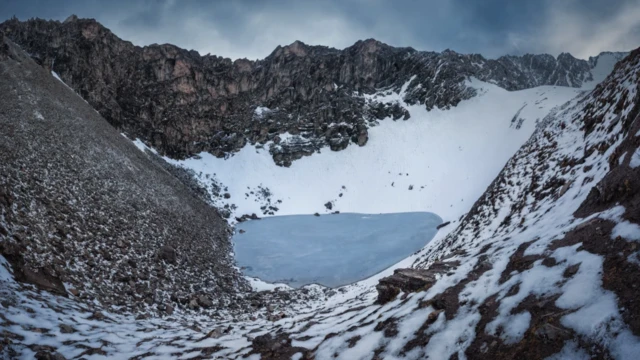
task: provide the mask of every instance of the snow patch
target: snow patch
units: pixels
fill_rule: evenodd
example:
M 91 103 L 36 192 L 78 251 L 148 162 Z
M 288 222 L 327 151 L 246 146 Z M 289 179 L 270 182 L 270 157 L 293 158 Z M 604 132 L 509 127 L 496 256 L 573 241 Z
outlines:
M 254 115 L 258 118 L 260 119 L 265 115 L 271 112 L 272 110 L 266 107 L 262 106 L 258 106 L 254 111 Z
M 612 231 L 611 238 L 614 239 L 620 236 L 627 240 L 636 241 L 640 241 L 640 226 L 625 220 L 626 221 L 621 221 L 614 227 Z
M 38 120 L 45 120 L 45 118 L 43 116 L 39 111 L 35 110 L 34 111 L 34 117 Z
M 640 166 L 640 148 L 637 148 L 632 155 L 630 160 L 629 165 L 631 168 L 635 168 L 639 166 Z
M 249 283 L 252 289 L 257 292 L 279 290 L 290 290 L 291 288 L 287 284 L 279 283 L 268 283 L 261 280 L 257 278 L 249 277 L 244 277 Z

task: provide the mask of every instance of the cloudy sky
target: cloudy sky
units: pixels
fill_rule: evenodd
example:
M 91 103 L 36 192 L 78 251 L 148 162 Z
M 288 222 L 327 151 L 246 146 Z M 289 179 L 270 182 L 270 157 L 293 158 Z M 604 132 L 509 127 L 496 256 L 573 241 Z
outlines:
M 236 1 L 192 0 L 0 0 L 0 22 L 14 15 L 21 19 L 36 17 L 63 20 L 72 13 L 97 19 L 120 37 L 139 45 L 155 43 L 172 43 L 185 48 L 232 58 L 264 58 L 278 45 L 285 45 L 297 40 L 310 44 L 345 48 L 360 39 L 373 38 L 395 46 L 410 46 L 419 50 L 441 51 L 448 48 L 463 53 L 480 53 L 490 58 L 505 54 L 548 53 L 555 55 L 565 51 L 583 59 L 607 50 L 629 50 L 640 46 L 640 0 L 634 0 L 412 0 L 240 0 Z

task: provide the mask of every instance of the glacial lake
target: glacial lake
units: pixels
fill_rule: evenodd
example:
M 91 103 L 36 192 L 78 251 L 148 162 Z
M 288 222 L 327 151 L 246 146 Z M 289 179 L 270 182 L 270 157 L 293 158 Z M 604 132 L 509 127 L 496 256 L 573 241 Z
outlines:
M 233 236 L 235 259 L 244 274 L 270 283 L 285 283 L 293 287 L 315 283 L 330 287 L 336 287 L 352 283 L 376 274 L 419 250 L 433 238 L 442 219 L 433 213 L 423 212 L 409 212 L 407 213 L 376 214 L 341 213 L 318 216 L 306 215 L 278 216 L 243 222 L 236 225 L 236 232 Z

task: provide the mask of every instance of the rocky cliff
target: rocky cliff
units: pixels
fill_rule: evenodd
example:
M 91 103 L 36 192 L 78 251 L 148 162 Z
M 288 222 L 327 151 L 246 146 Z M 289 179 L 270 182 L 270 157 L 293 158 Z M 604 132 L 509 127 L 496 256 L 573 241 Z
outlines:
M 597 57 L 589 61 L 576 59 L 569 54 L 561 54 L 558 58 L 548 55 L 507 56 L 492 60 L 477 54 L 465 55 L 448 50 L 441 53 L 420 51 L 409 48 L 395 48 L 372 39 L 361 41 L 343 50 L 309 45 L 299 42 L 276 48 L 266 59 L 254 61 L 244 59 L 232 60 L 212 55 L 203 55 L 167 44 L 139 47 L 121 39 L 94 20 L 72 16 L 63 22 L 34 19 L 23 22 L 13 19 L 0 24 L 0 30 L 25 50 L 44 67 L 55 72 L 114 126 L 132 138 L 139 138 L 162 153 L 175 158 L 182 158 L 205 151 L 221 157 L 230 155 L 247 144 L 268 144 L 276 164 L 288 166 L 292 161 L 326 146 L 335 151 L 344 149 L 351 144 L 365 145 L 368 139 L 368 127 L 375 125 L 375 121 L 391 116 L 395 120 L 408 118 L 410 113 L 395 101 L 381 102 L 363 96 L 382 90 L 397 92 L 406 84 L 405 100 L 406 104 L 420 104 L 429 109 L 450 107 L 475 95 L 476 91 L 464 83 L 470 76 L 496 84 L 508 90 L 518 90 L 542 85 L 579 86 L 592 79 L 591 70 L 597 62 Z

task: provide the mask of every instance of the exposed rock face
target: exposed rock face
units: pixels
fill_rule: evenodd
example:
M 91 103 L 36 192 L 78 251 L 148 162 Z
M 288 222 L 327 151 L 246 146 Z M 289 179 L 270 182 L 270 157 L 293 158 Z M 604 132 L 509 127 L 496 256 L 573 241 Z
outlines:
M 392 300 L 401 292 L 409 293 L 407 292 L 426 291 L 435 283 L 438 275 L 445 273 L 449 270 L 456 267 L 459 264 L 452 262 L 437 262 L 431 265 L 429 269 L 421 269 L 405 268 L 395 270 L 393 275 L 380 279 L 379 283 L 376 287 L 378 294 L 377 303 L 384 304 Z
M 234 268 L 230 256 L 229 227 L 217 211 L 195 195 L 191 190 L 124 138 L 86 103 L 11 43 L 5 41 L 0 47 L 7 49 L 5 60 L 0 61 L 0 176 L 0 253 L 12 266 L 15 278 L 58 294 L 66 295 L 64 283 L 69 284 L 74 299 L 100 302 L 108 307 L 117 306 L 124 311 L 151 309 L 162 304 L 184 305 L 180 301 L 201 295 L 204 305 L 226 304 L 231 297 L 249 288 Z
M 72 16 L 63 23 L 36 19 L 23 22 L 13 19 L 0 24 L 0 30 L 30 53 L 45 68 L 53 70 L 117 128 L 133 137 L 140 138 L 164 154 L 180 159 L 205 150 L 222 158 L 247 144 L 268 144 L 276 164 L 288 166 L 293 161 L 326 146 L 337 152 L 352 144 L 365 145 L 368 139 L 367 127 L 384 118 L 408 119 L 410 113 L 397 102 L 364 97 L 380 90 L 386 93 L 405 91 L 403 100 L 409 104 L 420 104 L 429 109 L 450 107 L 475 95 L 475 90 L 464 83 L 472 76 L 512 91 L 545 84 L 576 87 L 591 78 L 590 69 L 594 63 L 576 59 L 567 53 L 556 58 L 548 55 L 509 56 L 490 61 L 477 54 L 465 55 L 448 50 L 441 53 L 418 51 L 411 48 L 395 48 L 374 40 L 359 41 L 349 48 L 338 50 L 321 46 L 309 46 L 299 42 L 276 48 L 265 60 L 253 61 L 241 59 L 235 61 L 211 55 L 205 56 L 170 45 L 135 46 L 120 39 L 94 20 Z
M 252 341 L 253 353 L 260 354 L 261 359 L 270 360 L 291 359 L 294 354 L 299 354 L 298 359 L 307 359 L 308 350 L 304 348 L 292 346 L 292 341 L 286 333 L 281 333 L 274 335 L 268 333 L 264 335 L 258 336 Z

